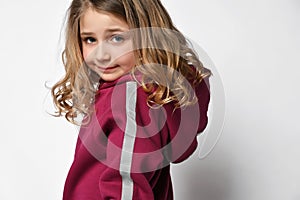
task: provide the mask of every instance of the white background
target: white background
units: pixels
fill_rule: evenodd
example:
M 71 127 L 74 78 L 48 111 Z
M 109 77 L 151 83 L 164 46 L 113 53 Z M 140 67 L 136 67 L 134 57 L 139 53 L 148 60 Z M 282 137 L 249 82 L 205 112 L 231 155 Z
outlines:
M 187 161 L 181 164 L 172 166 L 174 185 L 175 199 L 200 200 L 283 200 L 300 200 L 300 132 L 299 119 L 300 107 L 299 102 L 300 68 L 300 2 L 296 0 L 254 0 L 250 1 L 228 0 L 190 0 L 180 1 L 162 0 L 180 30 L 199 44 L 207 53 L 213 61 L 222 79 L 226 96 L 226 118 L 221 138 L 211 154 L 203 160 L 199 160 L 196 153 Z M 64 181 L 71 163 L 75 145 L 77 130 L 75 126 L 69 124 L 63 119 L 52 117 L 46 113 L 47 109 L 51 110 L 51 99 L 44 85 L 46 81 L 51 85 L 61 77 L 63 70 L 60 60 L 62 45 L 59 38 L 65 12 L 70 2 L 58 0 L 46 1 L 6 1 L 0 0 L 0 45 L 1 67 L 0 90 L 1 94 L 0 185 L 0 200 L 28 199 L 45 200 L 61 199 Z

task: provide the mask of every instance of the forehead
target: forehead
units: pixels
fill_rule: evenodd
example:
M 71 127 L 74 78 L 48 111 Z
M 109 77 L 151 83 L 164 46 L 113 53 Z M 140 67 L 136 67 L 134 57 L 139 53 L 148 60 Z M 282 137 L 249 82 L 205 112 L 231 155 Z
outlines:
M 120 17 L 111 13 L 110 13 L 103 11 L 97 11 L 93 9 L 90 8 L 85 11 L 80 19 L 80 25 L 81 31 L 89 31 L 93 32 L 102 31 L 109 28 L 117 28 L 121 29 L 128 30 L 129 28 L 128 24 Z

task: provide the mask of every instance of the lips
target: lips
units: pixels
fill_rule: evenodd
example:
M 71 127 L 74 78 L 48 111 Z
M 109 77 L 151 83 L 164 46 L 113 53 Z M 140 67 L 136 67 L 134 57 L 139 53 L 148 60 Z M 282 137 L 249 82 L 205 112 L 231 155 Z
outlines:
M 107 66 L 109 67 L 98 66 L 97 68 L 103 71 L 110 70 L 117 68 L 119 66 Z

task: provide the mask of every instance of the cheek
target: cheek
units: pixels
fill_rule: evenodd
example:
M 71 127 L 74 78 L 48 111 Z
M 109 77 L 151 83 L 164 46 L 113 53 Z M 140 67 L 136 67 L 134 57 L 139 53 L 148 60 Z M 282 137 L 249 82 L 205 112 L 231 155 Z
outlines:
M 94 63 L 92 58 L 90 54 L 92 50 L 93 49 L 88 48 L 84 48 L 83 46 L 82 50 L 82 54 L 84 62 L 85 62 L 90 69 L 94 70 L 93 68 L 94 64 L 92 63 Z
M 122 56 L 118 59 L 118 62 L 119 64 L 124 66 L 125 68 L 130 69 L 135 66 L 135 57 L 133 53 L 131 52 L 129 53 L 128 53 Z
M 84 47 L 82 47 L 82 52 L 84 60 L 86 60 L 89 53 L 88 49 Z
M 89 60 L 91 60 L 91 55 L 90 55 L 95 48 L 96 47 L 91 46 L 87 46 L 83 45 L 82 47 L 82 51 L 83 57 L 86 62 Z

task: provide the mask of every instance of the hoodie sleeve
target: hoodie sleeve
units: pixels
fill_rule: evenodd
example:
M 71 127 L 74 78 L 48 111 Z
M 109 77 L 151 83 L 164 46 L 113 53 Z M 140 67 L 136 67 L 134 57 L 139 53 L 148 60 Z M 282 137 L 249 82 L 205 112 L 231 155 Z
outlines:
M 135 200 L 142 199 L 153 200 L 154 196 L 150 179 L 155 175 L 155 170 L 151 171 L 143 168 L 147 161 L 147 152 L 154 146 L 152 141 L 140 134 L 146 131 L 138 121 L 147 117 L 146 111 L 144 108 L 140 108 L 138 102 L 143 102 L 145 99 L 139 95 L 137 86 L 137 82 L 126 82 L 128 83 L 115 86 L 112 96 L 107 99 L 111 99 L 109 102 L 111 113 L 106 116 L 104 122 L 101 121 L 103 115 L 98 117 L 100 122 L 104 128 L 104 132 L 108 132 L 108 138 L 106 150 L 106 157 L 102 164 L 106 165 L 99 179 L 99 188 L 101 195 L 101 199 L 113 199 L 117 200 L 122 199 L 131 199 Z M 155 165 L 153 161 L 151 165 Z

